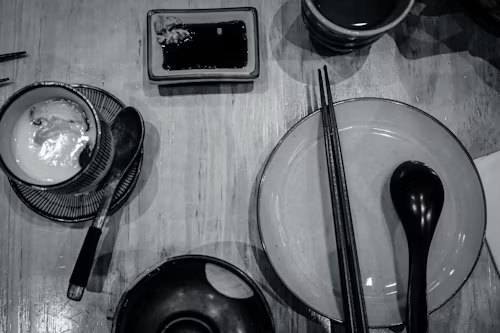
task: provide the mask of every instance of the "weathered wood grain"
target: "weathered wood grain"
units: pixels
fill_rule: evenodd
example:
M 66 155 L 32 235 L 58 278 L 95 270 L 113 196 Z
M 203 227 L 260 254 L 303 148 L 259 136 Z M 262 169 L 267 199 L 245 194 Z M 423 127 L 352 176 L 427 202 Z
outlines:
M 255 184 L 263 164 L 273 147 L 291 126 L 317 106 L 314 70 L 325 64 L 330 68 L 336 99 L 364 96 L 379 96 L 403 101 L 425 110 L 446 124 L 462 141 L 474 158 L 500 149 L 500 40 L 481 29 L 458 8 L 445 3 L 417 4 L 406 21 L 370 48 L 345 56 L 320 56 L 313 50 L 299 12 L 299 0 L 278 1 L 246 0 L 119 0 L 1 0 L 0 5 L 0 53 L 27 50 L 28 57 L 0 64 L 0 77 L 11 77 L 15 83 L 0 87 L 0 104 L 17 89 L 38 80 L 55 80 L 96 85 L 109 91 L 141 111 L 147 123 L 144 167 L 137 188 L 127 206 L 112 218 L 104 236 L 88 291 L 80 304 L 65 299 L 68 281 L 89 224 L 64 225 L 46 220 L 28 210 L 13 193 L 4 174 L 0 175 L 0 332 L 108 332 L 114 311 L 121 295 L 141 272 L 160 261 L 175 255 L 199 253 L 217 256 L 242 268 L 260 284 L 271 305 L 278 332 L 327 332 L 325 328 L 311 320 L 309 310 L 290 294 L 275 276 L 264 255 L 256 229 L 255 206 Z M 251 5 L 258 9 L 261 52 L 261 76 L 253 84 L 174 87 L 158 87 L 148 84 L 144 74 L 145 26 L 147 10 L 157 8 L 195 8 L 241 6 Z M 478 265 L 467 283 L 453 299 L 431 316 L 431 332 L 500 333 L 500 281 L 487 251 L 483 249 Z

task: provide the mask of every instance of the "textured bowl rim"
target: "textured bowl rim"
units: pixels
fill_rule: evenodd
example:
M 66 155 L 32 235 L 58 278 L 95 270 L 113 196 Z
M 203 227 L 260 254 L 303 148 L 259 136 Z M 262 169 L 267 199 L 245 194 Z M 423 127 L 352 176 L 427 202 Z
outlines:
M 432 310 L 427 312 L 430 314 L 441 308 L 445 304 L 451 300 L 462 288 L 471 276 L 479 260 L 485 242 L 485 238 L 487 223 L 487 212 L 485 192 L 482 181 L 474 161 L 465 147 L 455 134 L 436 118 L 422 110 L 406 103 L 389 99 L 376 97 L 362 97 L 358 98 L 353 98 L 334 102 L 334 106 L 350 102 L 367 101 L 380 101 L 394 104 L 406 107 L 427 117 L 442 127 L 459 145 L 468 158 L 478 179 L 481 190 L 481 195 L 483 203 L 484 217 L 484 226 L 482 232 L 482 240 L 475 260 L 469 272 L 460 284 L 455 292 L 451 294 L 448 298 Z M 271 266 L 276 274 L 285 286 L 291 293 L 312 310 L 324 317 L 342 325 L 343 321 L 341 319 L 333 318 L 318 310 L 312 307 L 293 290 L 288 285 L 282 277 L 281 273 L 277 270 L 273 261 L 266 247 L 261 226 L 262 222 L 260 218 L 260 203 L 262 187 L 263 187 L 269 166 L 274 156 L 284 141 L 297 127 L 307 120 L 322 110 L 318 109 L 301 119 L 287 131 L 284 135 L 278 142 L 269 155 L 265 163 L 262 171 L 258 175 L 257 204 L 257 224 L 261 244 Z M 405 324 L 401 322 L 388 325 L 378 325 L 368 326 L 372 329 L 393 328 Z
M 14 101 L 21 97 L 26 93 L 32 90 L 44 87 L 58 87 L 66 90 L 74 94 L 84 102 L 91 112 L 94 118 L 96 126 L 96 136 L 95 145 L 90 160 L 94 160 L 96 157 L 101 145 L 102 128 L 101 127 L 100 118 L 95 109 L 86 96 L 85 96 L 69 84 L 56 81 L 39 81 L 24 87 L 18 90 L 11 96 L 7 100 L 0 108 L 0 122 L 7 109 L 9 108 Z M 12 172 L 7 166 L 0 155 L 0 165 L 10 179 L 18 183 L 36 190 L 46 191 L 62 189 L 80 178 L 90 167 L 91 163 L 89 162 L 73 176 L 59 183 L 43 185 L 30 183 L 23 180 L 16 176 Z
M 272 332 L 275 332 L 276 329 L 272 312 L 268 302 L 262 291 L 254 280 L 245 272 L 231 263 L 225 260 L 211 256 L 198 254 L 187 254 L 185 255 L 180 255 L 169 258 L 151 266 L 137 276 L 123 294 L 115 309 L 112 325 L 111 332 L 116 333 L 118 322 L 118 318 L 130 291 L 136 287 L 140 283 L 150 274 L 154 274 L 155 271 L 166 265 L 174 265 L 178 262 L 204 261 L 206 265 L 209 263 L 224 268 L 237 276 L 250 286 L 262 303 L 270 320 Z
M 363 30 L 357 30 L 345 28 L 333 23 L 324 16 L 318 9 L 314 3 L 310 0 L 304 0 L 308 8 L 323 26 L 338 33 L 353 37 L 370 37 L 379 34 L 381 34 L 393 28 L 401 22 L 408 14 L 413 6 L 415 0 L 409 0 L 408 4 L 404 11 L 394 20 L 387 24 L 381 27 L 375 29 Z

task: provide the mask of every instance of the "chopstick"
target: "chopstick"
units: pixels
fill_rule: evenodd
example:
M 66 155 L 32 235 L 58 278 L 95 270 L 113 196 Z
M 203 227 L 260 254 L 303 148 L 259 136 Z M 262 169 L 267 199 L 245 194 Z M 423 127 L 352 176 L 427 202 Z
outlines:
M 0 54 L 0 60 L 3 60 L 11 58 L 16 58 L 22 56 L 26 54 L 26 51 L 20 51 L 22 52 L 17 52 L 5 54 Z
M 22 52 L 17 52 L 4 54 L 0 54 L 0 62 L 3 62 L 12 58 L 17 58 L 22 56 L 26 54 L 26 51 L 20 51 Z M 3 83 L 9 81 L 9 78 L 2 78 L 1 80 L 0 78 L 0 83 Z
M 325 90 L 321 70 L 318 70 L 320 87 L 321 107 L 329 181 L 334 219 L 334 223 L 337 245 L 337 250 L 341 283 L 345 325 L 348 333 L 369 333 L 363 291 L 363 287 L 358 259 L 353 225 L 349 202 L 347 185 L 336 118 L 333 105 L 333 99 L 326 65 L 324 69 L 327 97 L 325 97 Z

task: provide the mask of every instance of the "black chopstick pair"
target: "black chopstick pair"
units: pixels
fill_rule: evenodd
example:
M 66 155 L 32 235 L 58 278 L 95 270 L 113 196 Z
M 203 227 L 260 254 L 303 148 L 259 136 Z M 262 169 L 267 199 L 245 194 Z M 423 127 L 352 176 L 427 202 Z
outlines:
M 321 110 L 323 125 L 331 199 L 334 218 L 334 223 L 337 246 L 338 261 L 341 280 L 344 315 L 344 323 L 348 333 L 368 333 L 368 323 L 363 292 L 363 287 L 356 248 L 355 238 L 349 202 L 347 187 L 337 123 L 333 105 L 333 100 L 328 73 L 325 65 L 324 70 L 326 90 L 326 98 L 322 72 L 318 69 L 320 86 L 321 104 Z
M 6 54 L 0 54 L 0 62 L 21 57 L 25 55 L 26 53 L 25 51 L 21 51 L 21 52 L 10 53 Z M 3 83 L 9 81 L 9 78 L 1 78 L 0 81 L 0 83 Z

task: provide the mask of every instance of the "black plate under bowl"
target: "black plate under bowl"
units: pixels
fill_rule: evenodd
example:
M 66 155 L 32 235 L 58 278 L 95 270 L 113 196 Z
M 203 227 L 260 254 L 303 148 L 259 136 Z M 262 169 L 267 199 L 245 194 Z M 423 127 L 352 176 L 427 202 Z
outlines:
M 195 255 L 189 255 L 172 258 L 146 272 L 121 298 L 114 318 L 112 332 L 117 333 L 242 333 L 270 333 L 275 331 L 270 309 L 262 293 L 254 282 L 240 270 L 227 262 L 211 257 Z
M 104 190 L 100 188 L 81 194 L 76 195 L 72 194 L 56 194 L 44 191 L 35 190 L 29 187 L 18 184 L 11 180 L 9 180 L 14 191 L 21 201 L 29 208 L 36 213 L 46 218 L 60 222 L 80 222 L 93 219 L 99 207 Z M 86 96 L 93 105 L 97 111 L 101 113 L 105 122 L 111 126 L 118 112 L 126 105 L 113 95 L 108 92 L 97 87 L 79 84 L 74 84 L 73 87 Z M 132 193 L 139 177 L 142 165 L 144 152 L 142 147 L 140 152 L 121 180 L 112 200 L 110 210 L 111 215 L 120 209 L 125 203 Z

